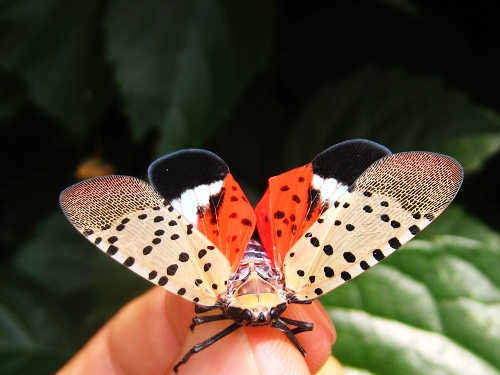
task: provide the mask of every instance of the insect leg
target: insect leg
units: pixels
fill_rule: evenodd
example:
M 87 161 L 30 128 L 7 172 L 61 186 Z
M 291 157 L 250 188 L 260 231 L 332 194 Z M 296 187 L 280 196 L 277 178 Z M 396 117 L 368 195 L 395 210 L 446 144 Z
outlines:
M 214 309 L 221 308 L 217 306 L 207 306 L 195 305 L 195 313 L 199 314 L 202 313 L 213 310 Z
M 288 338 L 301 353 L 304 357 L 308 354 L 306 352 L 299 342 L 295 336 L 293 331 L 288 327 L 286 322 L 281 318 L 277 320 L 271 325 L 275 328 L 276 328 L 285 333 Z
M 204 341 L 192 347 L 189 352 L 187 352 L 180 362 L 177 363 L 174 367 L 174 372 L 177 373 L 179 367 L 187 362 L 192 355 L 197 353 L 213 344 L 224 337 L 231 333 L 240 327 L 242 324 L 234 323 L 229 326 L 223 330 Z
M 281 317 L 281 320 L 290 325 L 293 325 L 297 327 L 292 330 L 292 333 L 295 334 L 313 330 L 314 326 L 314 324 L 309 322 L 302 321 Z
M 202 324 L 217 321 L 230 319 L 227 315 L 223 314 L 218 314 L 220 315 L 204 316 L 195 316 L 192 320 L 192 324 L 190 325 L 190 329 L 193 333 L 195 327 Z

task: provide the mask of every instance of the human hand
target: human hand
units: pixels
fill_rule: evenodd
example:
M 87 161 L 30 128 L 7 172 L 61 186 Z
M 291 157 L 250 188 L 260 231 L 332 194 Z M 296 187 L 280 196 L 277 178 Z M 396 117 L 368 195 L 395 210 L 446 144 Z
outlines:
M 193 334 L 188 330 L 195 312 L 193 304 L 160 288 L 153 289 L 129 303 L 98 332 L 56 375 L 102 374 L 113 375 L 130 375 L 137 374 L 146 375 L 173 374 L 173 366 L 195 345 L 210 337 L 227 326 L 229 321 L 221 321 L 197 326 Z M 257 374 L 261 375 L 284 374 L 316 374 L 330 356 L 332 346 L 336 337 L 334 328 L 328 316 L 319 302 L 315 301 L 310 305 L 289 305 L 283 316 L 290 318 L 314 323 L 314 331 L 302 333 L 297 336 L 308 355 L 304 358 L 283 333 L 268 326 L 262 327 L 243 327 L 200 352 L 192 356 L 187 363 L 179 368 L 179 375 L 228 374 Z M 330 360 L 321 371 L 333 375 L 342 375 L 343 371 L 338 363 Z

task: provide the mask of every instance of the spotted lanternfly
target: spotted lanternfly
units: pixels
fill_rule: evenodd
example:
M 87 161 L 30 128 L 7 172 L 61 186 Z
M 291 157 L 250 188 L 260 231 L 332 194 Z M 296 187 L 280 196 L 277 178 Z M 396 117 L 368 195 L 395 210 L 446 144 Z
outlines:
M 191 327 L 218 320 L 235 321 L 222 331 L 191 349 L 174 368 L 175 372 L 194 354 L 204 349 L 240 327 L 269 325 L 282 331 L 302 354 L 307 355 L 295 335 L 313 329 L 312 323 L 284 318 L 282 314 L 290 303 L 308 303 L 367 270 L 398 249 L 433 221 L 452 201 L 462 183 L 463 171 L 459 163 L 447 156 L 428 152 L 406 152 L 393 154 L 386 148 L 368 140 L 351 140 L 332 146 L 315 157 L 311 163 L 269 179 L 269 187 L 254 210 L 230 173 L 227 164 L 212 152 L 194 149 L 183 150 L 159 158 L 148 167 L 151 186 L 137 178 L 117 175 L 92 178 L 72 186 L 62 192 L 60 199 L 62 208 L 71 223 L 90 241 L 110 256 L 144 278 L 195 303 L 195 311 L 199 313 L 218 308 L 223 312 L 218 315 L 194 317 Z M 252 239 L 256 227 L 260 242 Z

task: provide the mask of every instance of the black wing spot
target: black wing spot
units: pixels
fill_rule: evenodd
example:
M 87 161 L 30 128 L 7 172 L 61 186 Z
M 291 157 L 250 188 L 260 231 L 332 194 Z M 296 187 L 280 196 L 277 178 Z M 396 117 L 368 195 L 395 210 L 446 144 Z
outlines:
M 179 234 L 174 234 L 169 238 L 172 240 L 176 240 L 180 238 Z
M 334 225 L 336 226 L 340 226 L 341 225 L 341 221 L 337 220 L 335 220 Z
M 281 187 L 280 190 L 280 191 L 284 191 L 282 192 L 290 190 L 290 187 L 287 185 L 285 185 Z
M 347 208 L 351 205 L 350 204 L 346 202 L 346 203 L 343 204 L 343 208 Z
M 313 291 L 317 294 L 316 295 L 320 296 L 319 295 L 323 294 L 323 292 L 321 288 L 317 288 Z
M 291 199 L 293 199 L 291 200 L 297 203 L 300 203 L 301 201 L 301 200 L 298 195 L 293 195 Z
M 399 228 L 401 225 L 398 221 L 392 220 L 391 223 L 390 223 L 393 228 Z
M 174 220 L 170 220 L 168 223 L 169 226 L 176 226 L 178 223 Z
M 325 276 L 329 278 L 333 277 L 335 273 L 334 274 L 334 270 L 330 267 L 324 267 L 324 272 Z
M 143 253 L 144 255 L 148 255 L 150 252 L 151 254 L 151 252 L 153 248 L 153 247 L 149 245 L 145 247 L 144 246 Z
M 131 267 L 135 262 L 135 259 L 132 257 L 128 257 L 124 262 L 123 264 L 127 267 Z
M 384 215 L 381 215 L 380 219 L 385 222 L 389 222 L 390 221 L 390 217 L 386 214 L 382 214 Z
M 279 211 L 279 210 L 274 213 L 274 218 L 277 219 L 281 219 L 285 217 L 285 213 L 283 211 Z
M 378 261 L 380 261 L 384 259 L 386 257 L 380 249 L 377 249 L 372 252 L 374 258 Z
M 195 282 L 195 286 L 198 286 L 202 284 L 203 280 L 199 279 L 196 279 Z
M 323 248 L 324 253 L 329 256 L 333 254 L 333 248 L 329 243 L 327 246 L 326 244 Z
M 155 271 L 151 271 L 148 276 L 148 280 L 152 280 L 156 278 L 157 276 L 157 272 Z
M 388 207 L 389 205 L 390 204 L 386 201 L 383 201 L 379 204 L 384 207 Z
M 241 220 L 241 223 L 245 226 L 251 227 L 252 225 L 252 224 L 251 220 L 250 220 L 246 218 L 245 218 Z
M 180 253 L 178 260 L 181 262 L 187 262 L 189 259 L 189 255 L 190 254 L 184 252 Z
M 165 276 L 162 276 L 158 281 L 158 285 L 163 286 L 167 284 L 168 280 L 169 279 Z
M 113 244 L 118 241 L 118 237 L 116 236 L 111 236 L 113 237 L 109 237 L 108 240 L 109 243 Z
M 391 248 L 396 249 L 400 248 L 402 246 L 398 238 L 394 237 L 388 241 L 388 242 Z
M 116 246 L 112 245 L 110 245 L 107 250 L 106 252 L 107 254 L 112 256 L 116 254 L 118 250 L 118 248 Z
M 309 279 L 310 283 L 314 283 L 315 281 L 315 276 L 309 276 Z
M 147 214 L 142 214 L 137 217 L 141 220 L 143 220 L 147 218 Z
M 413 213 L 412 217 L 417 220 L 419 220 L 421 218 L 421 214 L 418 212 L 414 214 Z
M 204 272 L 208 272 L 210 269 L 212 265 L 210 264 L 212 263 L 206 263 L 204 266 Z
M 186 293 L 186 289 L 184 288 L 180 288 L 177 292 L 177 294 L 182 296 L 183 295 Z
M 348 224 L 347 223 L 346 228 L 348 231 L 353 231 L 355 229 L 354 225 L 350 224 Z
M 360 267 L 364 270 L 366 270 L 370 268 L 370 266 L 367 262 L 363 260 L 363 261 L 360 262 Z
M 154 218 L 154 222 L 160 222 L 164 220 L 164 217 L 162 216 L 157 216 Z
M 303 277 L 305 274 L 306 273 L 302 270 L 297 270 L 297 275 L 301 277 Z
M 314 247 L 318 247 L 320 246 L 320 242 L 319 241 L 316 237 L 312 237 L 310 240 L 310 242 Z
M 174 273 L 176 273 L 178 269 L 178 265 L 177 264 L 173 264 L 167 267 L 167 275 L 172 276 L 176 274 Z
M 341 274 L 341 278 L 345 281 L 347 281 L 351 279 L 352 277 L 349 272 L 345 271 L 344 270 Z
M 363 210 L 368 213 L 372 213 L 373 211 L 372 207 L 368 205 L 367 205 L 363 207 Z
M 165 232 L 166 231 L 159 229 L 161 230 L 156 230 L 154 234 L 157 236 L 162 236 Z
M 161 239 L 157 237 L 158 238 L 154 238 L 152 241 L 152 243 L 156 245 L 160 243 L 161 243 Z
M 355 255 L 351 252 L 344 252 L 343 255 L 344 259 L 349 263 L 353 263 L 357 260 L 356 259 Z
M 416 235 L 422 230 L 416 225 L 414 225 L 409 228 L 410 233 L 415 236 Z
M 124 229 L 125 229 L 125 225 L 121 224 L 119 224 L 116 228 L 116 230 L 121 231 Z
M 82 234 L 86 237 L 87 237 L 93 234 L 94 232 L 94 231 L 90 229 L 85 229 L 87 230 L 84 230 Z
M 428 220 L 429 221 L 430 221 L 434 220 L 435 216 L 431 213 L 426 213 L 428 214 L 424 214 L 424 218 Z

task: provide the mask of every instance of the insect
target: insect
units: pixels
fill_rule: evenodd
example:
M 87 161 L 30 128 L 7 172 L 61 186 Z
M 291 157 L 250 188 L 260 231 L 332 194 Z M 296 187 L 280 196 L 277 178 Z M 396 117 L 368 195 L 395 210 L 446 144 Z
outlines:
M 308 303 L 367 270 L 398 249 L 433 221 L 453 200 L 463 180 L 463 170 L 459 163 L 450 157 L 429 152 L 406 152 L 393 154 L 386 148 L 374 142 L 357 139 L 336 144 L 316 156 L 311 163 L 269 179 L 268 189 L 254 210 L 223 160 L 211 152 L 194 149 L 178 151 L 160 158 L 151 164 L 148 172 L 151 185 L 133 177 L 123 176 L 96 177 L 76 184 L 63 191 L 60 198 L 62 209 L 71 223 L 90 241 L 114 259 L 146 279 L 195 303 L 195 312 L 200 313 L 219 308 L 220 315 L 198 315 L 193 318 L 192 330 L 198 325 L 220 320 L 233 320 L 232 324 L 222 331 L 193 347 L 174 368 L 176 372 L 194 354 L 206 348 L 242 326 L 258 326 L 269 325 L 283 332 L 305 357 L 306 353 L 295 335 L 313 329 L 312 323 L 284 318 L 282 314 L 290 303 Z M 253 239 L 257 234 L 261 242 Z

